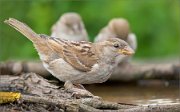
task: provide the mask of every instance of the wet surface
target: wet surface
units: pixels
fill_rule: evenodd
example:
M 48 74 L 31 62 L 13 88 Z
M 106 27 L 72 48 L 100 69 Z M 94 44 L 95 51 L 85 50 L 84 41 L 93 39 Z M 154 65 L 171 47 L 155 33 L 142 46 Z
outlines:
M 109 83 L 107 84 L 100 84 L 88 86 L 85 88 L 87 89 L 95 95 L 98 96 L 102 97 L 104 100 L 116 102 L 121 103 L 133 104 L 144 105 L 158 105 L 173 104 L 180 104 L 180 90 L 179 85 L 168 86 L 160 85 L 144 85 L 130 84 L 132 85 L 113 83 L 114 84 Z

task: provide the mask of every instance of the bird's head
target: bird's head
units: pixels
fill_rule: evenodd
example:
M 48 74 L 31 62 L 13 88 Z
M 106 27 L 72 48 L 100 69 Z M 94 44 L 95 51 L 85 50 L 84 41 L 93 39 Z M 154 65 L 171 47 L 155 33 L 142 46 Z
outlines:
M 61 23 L 63 23 L 66 28 L 77 34 L 77 33 L 81 33 L 84 28 L 84 25 L 81 18 L 79 14 L 71 12 L 72 13 L 67 13 L 63 14 L 61 18 L 60 17 Z
M 121 39 L 126 40 L 129 33 L 130 27 L 129 29 L 129 24 L 127 20 L 122 18 L 114 18 L 116 19 L 112 19 L 108 24 L 108 29 L 109 29 L 111 33 L 116 35 L 116 37 Z
M 127 43 L 123 40 L 116 38 L 108 38 L 110 39 L 100 42 L 99 46 L 100 45 L 101 47 L 101 51 L 105 57 L 109 57 L 107 58 L 111 57 L 111 59 L 115 59 L 120 57 L 125 58 L 123 57 L 129 56 L 134 54 L 134 50 L 127 44 L 129 43 Z

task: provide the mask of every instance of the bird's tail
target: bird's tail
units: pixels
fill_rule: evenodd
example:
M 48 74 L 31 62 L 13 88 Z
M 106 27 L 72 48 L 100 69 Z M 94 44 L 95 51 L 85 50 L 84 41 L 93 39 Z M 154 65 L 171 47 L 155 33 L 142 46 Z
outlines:
M 30 40 L 32 41 L 35 47 L 38 52 L 39 55 L 42 60 L 46 60 L 50 58 L 48 57 L 52 54 L 51 49 L 47 44 L 48 38 L 50 37 L 46 36 L 42 36 L 36 33 L 29 27 L 25 24 L 15 19 L 11 18 L 9 20 L 5 20 L 4 22 L 14 28 L 25 36 Z
M 9 20 L 5 20 L 4 22 L 12 27 L 21 33 L 34 43 L 38 42 L 38 41 L 40 38 L 40 36 L 36 33 L 29 27 L 25 24 L 13 18 L 9 18 Z

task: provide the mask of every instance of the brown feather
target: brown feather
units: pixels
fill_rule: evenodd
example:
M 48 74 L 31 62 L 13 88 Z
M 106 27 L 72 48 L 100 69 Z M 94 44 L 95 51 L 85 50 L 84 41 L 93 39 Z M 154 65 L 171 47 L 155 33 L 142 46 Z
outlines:
M 95 55 L 94 50 L 91 46 L 93 45 L 92 43 L 88 42 L 71 42 L 66 40 L 62 40 L 58 38 L 49 37 L 49 36 L 42 34 L 37 34 L 29 27 L 23 23 L 15 19 L 11 18 L 10 19 L 5 21 L 5 22 L 17 30 L 25 36 L 32 41 L 40 56 L 42 56 L 42 60 L 46 62 L 47 62 L 51 61 L 55 59 L 62 58 L 71 65 L 75 68 L 81 71 L 86 72 L 91 70 L 92 66 L 96 63 L 97 63 L 98 57 Z
M 48 39 L 48 36 L 44 35 L 40 35 L 36 33 L 28 26 L 26 24 L 19 21 L 13 18 L 8 19 L 10 20 L 5 20 L 4 22 L 12 27 L 21 33 L 25 36 L 30 40 L 32 41 L 39 54 L 40 55 L 41 55 L 45 56 L 43 60 L 45 61 L 49 60 L 50 57 L 56 57 L 53 53 L 52 55 L 52 50 L 48 47 L 47 46 L 46 40 Z
M 58 38 L 56 38 L 50 37 L 48 41 L 49 47 L 50 45 L 53 51 L 54 51 L 62 58 L 67 62 L 73 66 L 75 68 L 81 71 L 86 72 L 91 70 L 92 66 L 96 63 L 98 59 L 93 50 L 91 46 L 93 45 L 92 43 L 88 42 L 73 42 L 65 40 L 62 40 Z

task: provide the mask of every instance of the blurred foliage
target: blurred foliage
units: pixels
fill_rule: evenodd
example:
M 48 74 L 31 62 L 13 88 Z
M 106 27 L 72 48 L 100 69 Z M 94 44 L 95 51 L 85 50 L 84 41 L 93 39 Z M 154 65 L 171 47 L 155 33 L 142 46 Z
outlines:
M 4 20 L 12 17 L 24 22 L 30 26 L 34 30 L 39 33 L 50 34 L 50 29 L 52 25 L 56 22 L 63 13 L 68 12 L 75 12 L 79 13 L 82 17 L 89 34 L 91 41 L 96 36 L 100 29 L 106 25 L 110 19 L 117 17 L 121 17 L 125 18 L 129 21 L 131 26 L 131 30 L 137 35 L 138 41 L 138 49 L 135 56 L 137 58 L 162 58 L 178 56 L 179 55 L 180 41 L 180 0 L 116 0 L 81 0 L 77 1 L 65 0 L 0 0 L 0 60 L 17 59 L 38 59 L 38 55 L 34 49 L 32 43 L 16 31 L 3 23 Z

